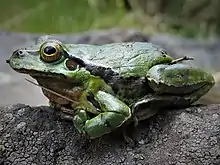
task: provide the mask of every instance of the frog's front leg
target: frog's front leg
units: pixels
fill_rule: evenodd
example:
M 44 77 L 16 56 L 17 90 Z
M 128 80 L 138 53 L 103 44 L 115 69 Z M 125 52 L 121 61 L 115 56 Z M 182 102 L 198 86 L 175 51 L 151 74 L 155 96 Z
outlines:
M 78 130 L 80 132 L 84 134 L 88 137 L 92 139 L 99 137 L 100 137 L 105 134 L 109 133 L 113 130 L 120 126 L 125 122 L 131 117 L 131 111 L 129 107 L 124 103 L 112 95 L 103 91 L 98 91 L 94 96 L 94 98 L 98 103 L 100 107 L 101 112 L 93 117 L 85 110 L 87 109 L 79 109 L 74 117 L 73 121 L 75 126 Z

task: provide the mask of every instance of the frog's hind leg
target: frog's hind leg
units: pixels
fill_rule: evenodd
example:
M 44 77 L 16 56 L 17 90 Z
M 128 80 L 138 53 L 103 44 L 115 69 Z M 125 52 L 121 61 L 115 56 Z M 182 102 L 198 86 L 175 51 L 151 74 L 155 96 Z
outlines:
M 134 104 L 133 108 L 132 117 L 136 126 L 139 122 L 139 121 L 147 119 L 153 116 L 159 112 L 168 109 L 178 108 L 182 108 L 186 107 L 190 105 L 190 100 L 185 99 L 184 97 L 176 96 L 168 96 L 170 95 L 164 96 L 165 95 L 161 96 L 152 94 L 149 94 L 141 99 L 136 103 Z
M 173 98 L 176 97 L 177 101 L 180 100 L 179 102 L 184 101 L 192 103 L 196 101 L 202 96 L 206 94 L 212 87 L 215 83 L 214 79 L 212 75 L 200 69 L 201 68 L 194 67 L 190 65 L 182 63 L 175 63 L 177 64 L 167 65 L 157 65 L 152 67 L 148 72 L 148 83 L 150 87 L 154 92 L 155 94 L 160 96 L 163 97 L 169 97 Z
M 137 102 L 133 107 L 133 113 L 132 111 L 133 118 L 136 123 L 141 120 L 144 120 L 156 114 L 157 113 L 166 109 L 180 109 L 188 107 L 194 103 L 198 100 L 206 93 L 210 90 L 210 86 L 209 85 L 205 85 L 194 91 L 192 92 L 187 94 L 183 94 L 179 96 L 174 93 L 172 94 L 163 93 L 161 94 L 150 94 L 144 97 Z
M 204 86 L 196 90 L 191 93 L 180 96 L 167 94 L 160 94 L 162 95 L 152 94 L 148 95 L 141 99 L 134 105 L 132 109 L 133 109 L 132 116 L 133 114 L 133 121 L 135 121 L 137 126 L 139 121 L 147 119 L 159 112 L 164 110 L 175 109 L 180 109 L 188 107 L 194 103 L 196 103 L 195 101 L 199 100 L 199 98 L 209 91 L 210 87 L 211 86 L 204 85 Z

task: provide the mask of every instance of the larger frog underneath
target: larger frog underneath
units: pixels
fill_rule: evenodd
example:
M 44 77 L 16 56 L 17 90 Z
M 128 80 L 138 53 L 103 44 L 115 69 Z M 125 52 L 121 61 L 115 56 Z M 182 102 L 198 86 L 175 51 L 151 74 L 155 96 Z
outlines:
M 79 132 L 90 138 L 96 138 L 108 133 L 129 121 L 134 120 L 143 120 L 153 115 L 159 111 L 169 108 L 181 108 L 189 106 L 209 91 L 214 84 L 214 80 L 212 75 L 200 69 L 183 62 L 186 57 L 181 59 L 174 59 L 170 56 L 162 49 L 148 42 L 137 42 L 115 43 L 98 46 L 99 45 L 75 44 L 64 44 L 57 40 L 48 38 L 42 39 L 38 43 L 37 41 L 36 45 L 14 51 L 8 62 L 12 68 L 18 72 L 28 74 L 37 80 L 38 84 L 42 86 L 43 93 L 50 101 L 50 105 L 72 118 L 75 126 Z

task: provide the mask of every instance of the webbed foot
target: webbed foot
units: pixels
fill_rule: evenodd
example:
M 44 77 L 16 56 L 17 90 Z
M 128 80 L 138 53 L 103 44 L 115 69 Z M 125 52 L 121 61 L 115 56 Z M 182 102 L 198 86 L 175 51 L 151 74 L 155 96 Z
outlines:
M 120 126 L 131 117 L 131 111 L 129 107 L 124 103 L 112 95 L 102 91 L 98 91 L 94 97 L 94 99 L 98 102 L 101 112 L 97 115 L 93 115 L 89 114 L 86 110 L 80 109 L 75 116 L 73 120 L 75 126 L 77 127 L 78 131 L 84 134 L 92 139 L 99 137 L 100 137 L 105 134 L 109 133 L 113 130 Z

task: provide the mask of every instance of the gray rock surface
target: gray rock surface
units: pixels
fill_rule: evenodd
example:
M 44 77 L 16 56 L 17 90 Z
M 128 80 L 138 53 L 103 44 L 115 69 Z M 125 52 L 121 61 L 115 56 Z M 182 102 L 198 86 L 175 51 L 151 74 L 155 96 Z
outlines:
M 176 110 L 164 112 L 151 118 L 151 119 L 141 122 L 139 126 L 135 129 L 131 126 L 130 133 L 136 143 L 135 147 L 132 148 L 123 141 L 120 129 L 110 134 L 98 139 L 92 140 L 87 140 L 78 134 L 74 128 L 72 123 L 68 121 L 62 121 L 54 111 L 48 107 L 32 107 L 21 104 L 6 106 L 0 108 L 0 165 L 16 165 L 29 164 L 42 165 L 46 164 L 51 165 L 61 165 L 88 164 L 95 165 L 108 164 L 147 165 L 172 165 L 176 164 L 180 165 L 184 164 L 191 165 L 220 165 L 220 105 L 199 106 L 188 108 L 184 110 Z

